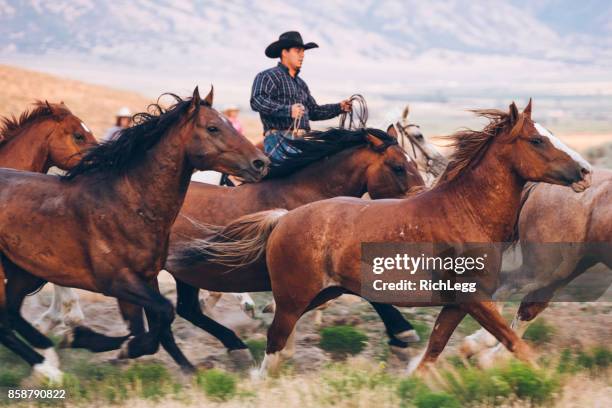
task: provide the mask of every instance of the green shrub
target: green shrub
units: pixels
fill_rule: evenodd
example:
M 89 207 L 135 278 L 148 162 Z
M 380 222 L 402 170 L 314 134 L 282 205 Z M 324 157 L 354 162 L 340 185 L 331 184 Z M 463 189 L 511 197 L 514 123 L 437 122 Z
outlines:
M 124 377 L 128 384 L 143 398 L 156 400 L 175 390 L 175 385 L 167 369 L 162 364 L 136 364 L 129 367 L 124 373 Z M 111 391 L 109 395 L 114 395 Z
M 324 350 L 331 353 L 336 358 L 344 358 L 348 355 L 355 355 L 360 353 L 365 348 L 368 337 L 364 332 L 354 327 L 341 325 L 341 326 L 328 327 L 321 330 L 321 334 L 320 347 Z
M 550 341 L 554 333 L 554 326 L 550 325 L 543 319 L 537 319 L 526 330 L 524 335 L 524 339 L 532 342 L 537 345 L 541 345 Z
M 429 390 L 425 384 L 420 380 L 414 377 L 410 377 L 400 381 L 397 388 L 397 393 L 401 401 L 405 403 L 414 400 L 416 396 L 424 392 L 428 392 Z
M 197 383 L 210 398 L 221 401 L 226 401 L 232 398 L 236 395 L 237 385 L 237 380 L 233 375 L 217 369 L 212 369 L 198 372 L 196 380 Z
M 418 408 L 461 408 L 460 402 L 453 396 L 447 393 L 443 392 L 424 392 L 417 395 L 414 401 L 414 405 Z
M 576 362 L 577 366 L 581 368 L 590 370 L 594 367 L 595 363 L 593 356 L 591 356 L 588 352 L 581 350 L 577 353 L 576 360 Z
M 599 346 L 601 347 L 597 347 L 593 350 L 593 354 L 595 366 L 601 369 L 605 369 L 609 367 L 612 362 L 612 352 L 608 348 Z
M 261 363 L 264 357 L 267 341 L 263 340 L 250 339 L 245 342 L 253 358 L 257 364 Z
M 445 372 L 444 376 L 447 385 L 446 390 L 457 398 L 461 402 L 465 405 L 476 402 L 484 402 L 488 405 L 494 405 L 511 395 L 512 390 L 509 384 L 501 378 L 500 374 L 494 370 L 484 371 L 473 367 L 469 367 Z
M 548 374 L 542 370 L 537 370 L 519 362 L 512 361 L 509 365 L 501 369 L 499 373 L 500 377 L 509 385 L 515 395 L 521 399 L 527 400 L 533 403 L 540 404 L 552 400 L 553 394 L 559 386 L 558 380 L 553 374 Z

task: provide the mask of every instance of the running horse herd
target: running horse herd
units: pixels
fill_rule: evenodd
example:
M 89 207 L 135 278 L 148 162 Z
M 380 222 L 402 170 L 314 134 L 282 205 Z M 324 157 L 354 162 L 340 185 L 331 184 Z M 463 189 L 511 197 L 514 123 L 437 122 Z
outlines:
M 235 359 L 252 361 L 246 345 L 234 332 L 202 313 L 198 291 L 235 292 L 273 291 L 275 310 L 260 375 L 277 372 L 282 361 L 294 352 L 296 324 L 302 315 L 345 293 L 362 296 L 361 242 L 504 243 L 520 237 L 525 268 L 531 268 L 531 278 L 518 284 L 510 272 L 501 272 L 502 251 L 492 252 L 488 274 L 473 276 L 478 285 L 467 301 L 457 302 L 446 296 L 414 291 L 392 304 L 369 301 L 383 320 L 392 346 L 405 347 L 414 331 L 395 306 L 441 306 L 424 355 L 411 361 L 411 368 L 421 371 L 436 360 L 456 327 L 468 313 L 486 329 L 466 338 L 461 351 L 488 360 L 503 352 L 497 341 L 522 361 L 535 364 L 533 352 L 521 338 L 525 325 L 543 310 L 556 292 L 590 267 L 601 262 L 612 268 L 612 253 L 585 245 L 548 263 L 553 270 L 533 267 L 543 255 L 525 245 L 530 242 L 608 243 L 612 241 L 612 172 L 592 167 L 532 118 L 531 101 L 521 113 L 513 102 L 507 110 L 475 110 L 490 123 L 481 131 L 462 130 L 448 137 L 455 150 L 447 161 L 425 141 L 419 129 L 405 118 L 385 131 L 372 129 L 314 131 L 288 143 L 300 153 L 281 164 L 271 162 L 212 107 L 213 91 L 201 100 L 197 87 L 190 99 L 175 97 L 175 103 L 165 109 L 155 103 L 115 140 L 98 145 L 89 128 L 64 105 L 41 102 L 18 118 L 4 119 L 0 141 L 0 181 L 0 342 L 30 364 L 36 377 L 59 383 L 62 378 L 60 363 L 47 333 L 61 320 L 55 314 L 79 299 L 68 287 L 97 292 L 116 298 L 130 333 L 114 338 L 85 327 L 80 310 L 69 312 L 65 345 L 99 351 L 119 350 L 120 358 L 133 358 L 156 353 L 161 345 L 186 372 L 195 370 L 175 342 L 171 328 L 176 308 L 160 292 L 156 277 L 163 268 L 175 277 L 177 288 L 176 313 L 219 339 Z M 49 282 L 56 284 L 56 300 L 37 328 L 21 316 L 23 300 Z M 527 293 L 511 327 L 502 317 L 494 301 L 496 294 L 518 292 L 525 288 Z M 245 182 L 235 188 L 189 182 L 195 170 L 215 170 L 235 176 Z M 68 171 L 64 176 L 44 175 L 52 165 Z

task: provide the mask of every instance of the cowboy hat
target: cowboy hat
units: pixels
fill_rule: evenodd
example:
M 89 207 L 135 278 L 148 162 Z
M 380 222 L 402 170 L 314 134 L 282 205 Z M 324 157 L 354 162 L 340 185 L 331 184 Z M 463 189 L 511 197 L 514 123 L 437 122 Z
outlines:
M 116 117 L 132 117 L 132 114 L 131 110 L 127 107 L 123 107 L 119 109 L 116 114 Z
M 280 57 L 282 50 L 293 47 L 300 47 L 306 50 L 319 47 L 315 42 L 311 42 L 304 44 L 301 36 L 299 32 L 295 31 L 290 31 L 284 33 L 279 36 L 279 40 L 272 43 L 267 47 L 265 51 L 265 55 L 270 58 L 276 58 Z

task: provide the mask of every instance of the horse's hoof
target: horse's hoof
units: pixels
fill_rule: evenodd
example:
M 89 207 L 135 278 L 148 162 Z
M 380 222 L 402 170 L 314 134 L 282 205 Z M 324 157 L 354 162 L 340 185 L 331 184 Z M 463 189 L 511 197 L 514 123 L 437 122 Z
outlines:
M 503 345 L 499 344 L 497 346 L 483 350 L 474 356 L 477 366 L 482 369 L 489 369 L 499 364 L 509 361 L 512 357 L 512 353 L 509 352 Z
M 134 336 L 130 336 L 126 341 L 124 341 L 119 350 L 119 352 L 117 358 L 119 360 L 123 360 L 128 359 L 130 358 L 130 354 L 129 347 L 130 343 Z
M 392 354 L 397 357 L 400 361 L 409 361 L 411 357 L 410 354 L 410 349 L 407 347 L 401 347 L 390 345 L 389 348 Z
M 420 337 L 416 331 L 417 330 L 411 329 L 393 335 L 398 339 L 408 343 L 417 343 L 421 341 Z
M 460 347 L 460 351 L 464 356 L 469 357 L 477 354 L 487 348 L 494 347 L 497 343 L 497 339 L 493 336 L 487 331 L 483 329 L 479 329 L 479 330 L 469 336 L 465 337 Z
M 59 348 L 72 348 L 75 336 L 74 333 L 74 329 L 70 328 L 67 328 L 61 332 L 60 335 L 61 337 L 59 342 L 58 345 Z
M 262 313 L 275 313 L 275 303 L 269 303 L 262 309 Z
M 181 372 L 184 374 L 188 375 L 192 375 L 196 373 L 197 371 L 196 367 L 190 364 L 186 365 L 182 365 L 180 368 Z
M 246 315 L 252 319 L 255 319 L 255 305 L 251 303 L 245 303 L 242 305 L 242 309 Z
M 249 349 L 236 349 L 234 350 L 229 350 L 228 352 L 231 361 L 235 368 L 239 370 L 250 368 L 256 363 Z
M 58 385 L 62 384 L 63 378 L 63 372 L 59 368 L 52 365 L 45 361 L 45 362 L 38 364 L 34 365 L 31 377 L 32 381 L 38 384 L 45 383 L 54 384 Z

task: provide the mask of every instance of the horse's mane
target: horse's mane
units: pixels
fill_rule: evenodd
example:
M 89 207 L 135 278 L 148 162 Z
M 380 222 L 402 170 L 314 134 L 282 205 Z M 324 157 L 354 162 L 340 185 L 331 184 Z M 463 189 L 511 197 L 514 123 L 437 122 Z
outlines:
M 11 140 L 21 133 L 24 128 L 42 119 L 53 117 L 60 119 L 73 113 L 63 104 L 50 104 L 39 100 L 34 103 L 34 108 L 30 110 L 26 110 L 17 117 L 15 115 L 11 115 L 11 117 L 2 117 L 0 120 L 0 147 L 10 140 Z
M 80 175 L 97 173 L 112 176 L 125 174 L 128 170 L 135 167 L 144 160 L 148 151 L 153 147 L 166 135 L 168 131 L 188 109 L 191 103 L 191 98 L 183 99 L 174 94 L 168 93 L 160 96 L 160 98 L 167 95 L 174 99 L 175 103 L 167 108 L 162 107 L 158 101 L 149 105 L 148 112 L 141 112 L 133 116 L 134 126 L 121 130 L 117 138 L 103 143 L 91 149 L 76 166 L 67 172 L 62 178 L 68 180 L 72 179 Z M 201 104 L 207 106 L 205 102 Z
M 495 137 L 503 131 L 511 126 L 510 113 L 495 109 L 470 110 L 478 116 L 489 119 L 489 123 L 481 131 L 477 131 L 469 129 L 463 129 L 451 135 L 442 137 L 442 139 L 450 140 L 450 146 L 456 148 L 449 158 L 449 162 L 444 172 L 438 179 L 436 183 L 433 187 L 444 185 L 456 179 L 460 176 L 469 168 L 478 163 Z M 523 121 L 518 119 L 517 124 L 522 126 Z
M 325 131 L 314 131 L 310 132 L 300 139 L 286 139 L 278 147 L 285 159 L 280 161 L 275 159 L 274 156 L 270 157 L 271 161 L 270 170 L 265 179 L 282 177 L 292 173 L 305 166 L 320 159 L 337 153 L 344 150 L 358 146 L 366 145 L 368 141 L 366 137 L 369 133 L 384 142 L 384 148 L 397 143 L 397 140 L 382 130 L 370 128 L 363 128 L 355 130 L 350 130 L 339 128 L 331 128 Z M 297 154 L 293 148 L 299 152 Z

